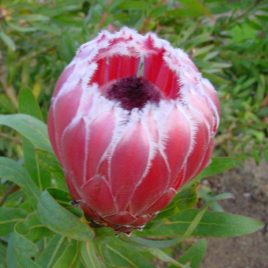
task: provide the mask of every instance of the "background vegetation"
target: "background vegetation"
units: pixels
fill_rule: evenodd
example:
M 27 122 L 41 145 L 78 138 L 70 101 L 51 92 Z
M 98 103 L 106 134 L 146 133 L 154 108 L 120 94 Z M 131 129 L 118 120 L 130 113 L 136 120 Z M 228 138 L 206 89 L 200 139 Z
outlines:
M 241 160 L 252 157 L 258 162 L 264 158 L 268 161 L 268 30 L 268 1 L 254 0 L 233 1 L 209 0 L 178 1 L 168 0 L 127 1 L 119 0 L 71 0 L 2 0 L 0 7 L 0 114 L 25 113 L 45 121 L 54 85 L 60 73 L 73 56 L 77 48 L 83 43 L 94 37 L 100 30 L 112 25 L 116 28 L 126 25 L 136 29 L 140 32 L 154 31 L 161 37 L 168 40 L 176 47 L 183 48 L 191 57 L 205 77 L 209 78 L 215 86 L 221 99 L 222 111 L 221 125 L 216 141 L 217 145 L 216 156 L 227 156 Z M 86 237 L 91 238 L 93 234 L 85 230 L 85 225 L 79 225 L 77 219 L 73 215 L 81 216 L 80 212 L 70 206 L 61 170 L 51 155 L 44 154 L 48 147 L 46 140 L 39 140 L 37 129 L 44 127 L 36 124 L 36 128 L 25 130 L 25 117 L 13 122 L 11 117 L 6 119 L 2 118 L 0 132 L 0 156 L 7 156 L 19 161 L 11 162 L 5 159 L 0 162 L 0 177 L 4 177 L 0 189 L 0 203 L 5 205 L 1 211 L 13 224 L 6 225 L 0 214 L 0 235 L 4 235 L 0 244 L 0 253 L 7 254 L 9 267 L 62 267 L 63 263 L 68 263 L 67 255 L 81 247 L 81 253 L 85 263 L 96 260 L 95 251 L 88 251 L 89 243 L 85 243 L 81 246 L 77 241 L 84 241 Z M 215 211 L 221 210 L 216 201 L 231 197 L 227 193 L 214 197 L 203 194 L 196 195 L 196 187 L 193 186 L 180 194 L 172 205 L 158 219 L 178 210 L 192 207 L 196 202 L 198 197 L 203 197 L 203 204 L 207 204 Z M 214 230 L 214 236 L 232 236 L 247 233 L 259 228 L 259 224 L 231 218 L 236 227 L 231 233 L 227 230 Z M 236 164 L 234 160 L 216 158 L 209 169 L 197 179 L 214 174 Z M 150 249 L 148 254 L 177 267 L 182 267 L 158 249 Z M 117 267 L 119 260 L 104 245 L 102 240 L 98 249 Z M 151 223 L 157 228 L 143 232 L 143 236 L 156 233 L 160 235 L 166 233 L 168 227 Z M 107 243 L 119 252 L 124 250 L 125 245 L 108 237 Z M 137 267 L 150 267 L 146 259 L 138 260 L 124 252 L 129 259 L 136 262 Z M 191 251 L 199 253 L 205 251 L 205 242 L 200 240 Z M 52 266 L 46 266 L 48 258 L 57 246 L 63 254 L 49 260 Z M 78 228 L 74 234 L 70 232 L 72 226 L 62 228 L 61 219 L 71 223 Z M 5 126 L 11 126 L 33 142 L 34 148 L 23 138 Z M 195 210 L 191 210 L 190 214 L 180 214 L 177 219 L 189 217 L 194 221 Z M 62 218 L 54 221 L 52 227 L 49 216 L 59 213 Z M 29 178 L 17 163 L 23 163 L 35 184 Z M 190 236 L 190 232 L 177 228 L 184 239 Z M 134 238 L 133 242 L 144 246 L 149 241 Z M 16 231 L 8 237 L 15 223 L 15 216 L 20 219 L 15 226 Z M 19 173 L 15 176 L 8 173 L 7 166 Z M 185 255 L 180 261 L 187 263 L 191 252 Z M 18 187 L 7 181 L 8 177 L 25 192 L 17 191 Z M 172 244 L 172 241 L 156 245 L 160 248 Z M 194 234 L 206 236 L 201 227 Z M 20 266 L 13 260 L 14 256 L 26 266 Z M 32 264 L 32 257 L 37 254 L 37 264 Z M 69 215 L 58 203 L 74 213 Z M 200 253 L 196 258 L 196 268 L 201 259 Z M 53 232 L 57 233 L 50 240 L 46 240 Z M 23 194 L 30 196 L 24 203 Z M 50 187 L 50 191 L 41 193 L 41 191 Z M 140 250 L 133 248 L 134 255 Z M 40 256 L 38 248 L 44 249 Z M 16 243 L 22 246 L 16 249 Z M 48 206 L 50 211 L 43 210 Z M 62 180 L 52 180 L 56 177 Z M 32 226 L 38 226 L 36 231 Z M 4 246 L 9 243 L 8 249 Z

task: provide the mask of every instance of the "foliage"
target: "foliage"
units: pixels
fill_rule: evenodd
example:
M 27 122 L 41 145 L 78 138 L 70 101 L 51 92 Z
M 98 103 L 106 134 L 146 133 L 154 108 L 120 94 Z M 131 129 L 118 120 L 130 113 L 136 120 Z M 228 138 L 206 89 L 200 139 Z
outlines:
M 3 0 L 0 6 L 0 122 L 0 155 L 6 156 L 0 158 L 0 205 L 0 258 L 3 262 L 0 267 L 128 267 L 154 267 L 156 258 L 172 267 L 198 267 L 206 251 L 205 240 L 195 241 L 199 237 L 239 236 L 253 232 L 262 227 L 261 223 L 252 219 L 222 212 L 218 200 L 232 198 L 228 193 L 212 196 L 203 189 L 198 192 L 198 183 L 205 177 L 216 174 L 233 167 L 238 163 L 235 159 L 250 156 L 259 161 L 262 156 L 268 158 L 267 126 L 268 114 L 268 64 L 268 4 L 264 1 L 234 1 L 225 6 L 225 1 L 205 0 L 183 1 L 164 0 L 132 1 L 114 0 L 76 0 L 35 1 L 29 0 Z M 63 173 L 52 151 L 47 137 L 46 120 L 50 98 L 56 79 L 66 64 L 70 61 L 79 45 L 93 37 L 101 29 L 112 24 L 116 29 L 125 24 L 142 32 L 154 31 L 177 47 L 181 47 L 189 53 L 203 74 L 210 79 L 217 88 L 221 99 L 222 109 L 222 118 L 221 127 L 217 140 L 218 150 L 216 154 L 225 156 L 214 158 L 211 165 L 190 184 L 186 185 L 178 194 L 171 204 L 146 226 L 143 232 L 136 231 L 129 237 L 121 234 L 117 236 L 108 228 L 92 228 L 80 209 L 72 205 L 65 183 Z M 183 242 L 191 237 L 191 243 L 178 260 L 173 254 L 175 248 L 177 252 L 184 249 Z M 199 197 L 203 198 L 202 208 L 195 209 Z

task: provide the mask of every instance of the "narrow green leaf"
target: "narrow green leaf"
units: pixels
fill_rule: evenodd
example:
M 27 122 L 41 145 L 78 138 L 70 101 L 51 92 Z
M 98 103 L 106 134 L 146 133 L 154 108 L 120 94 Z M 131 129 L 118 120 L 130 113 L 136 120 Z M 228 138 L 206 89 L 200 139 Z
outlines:
M 13 230 L 14 225 L 18 222 L 23 220 L 23 219 L 27 214 L 25 211 L 19 208 L 14 208 L 0 207 L 0 236 L 3 236 L 9 233 Z
M 38 119 L 42 121 L 43 119 L 42 111 L 41 110 L 35 98 L 30 90 L 26 90 L 24 89 L 20 91 L 19 96 L 19 111 L 20 113 L 29 115 L 33 116 Z
M 177 261 L 173 258 L 167 254 L 163 251 L 159 249 L 153 248 L 148 248 L 147 250 L 154 256 L 164 262 L 170 263 L 171 264 L 175 266 L 173 267 L 186 268 L 191 268 L 188 264 L 185 265 Z
M 116 268 L 120 267 L 139 268 L 151 268 L 155 267 L 151 262 L 151 255 L 143 249 L 145 247 L 138 247 L 134 245 L 125 242 L 121 240 L 117 237 L 113 237 L 115 238 L 103 239 L 99 246 L 99 250 L 105 261 L 108 267 Z
M 16 46 L 13 40 L 6 34 L 2 31 L 0 31 L 0 38 L 10 50 L 14 51 L 16 50 Z
M 46 170 L 46 172 L 50 174 L 50 187 L 52 187 L 60 189 L 64 191 L 68 190 L 65 180 L 64 174 L 62 169 L 60 165 L 55 156 L 56 155 L 39 150 L 35 150 L 36 155 L 41 171 Z M 44 179 L 43 184 L 48 186 L 47 184 L 49 184 Z
M 49 241 L 47 245 L 40 255 L 39 255 L 37 259 L 37 263 L 42 267 L 45 268 L 49 268 L 53 267 L 53 265 L 57 260 L 63 253 L 65 249 L 68 242 L 66 238 L 61 236 L 62 235 L 54 235 Z
M 8 267 L 17 268 L 40 268 L 40 266 L 31 259 L 32 257 L 36 255 L 38 251 L 38 247 L 32 242 L 22 235 L 18 233 L 15 231 L 9 238 L 9 240 L 7 252 L 7 261 Z
M 198 197 L 196 187 L 197 189 L 197 184 L 191 183 L 180 189 L 180 191 L 178 192 L 173 200 L 169 206 L 160 212 L 154 220 L 148 225 L 153 224 L 154 224 L 154 222 L 167 217 L 171 216 L 175 214 L 179 211 L 185 210 L 193 207 L 197 202 Z
M 16 230 L 18 231 L 32 241 L 37 241 L 41 239 L 50 235 L 51 235 L 51 231 L 44 226 L 40 221 L 39 219 L 36 211 L 30 213 L 23 221 L 16 225 Z
M 213 157 L 211 164 L 200 173 L 194 180 L 195 181 L 199 181 L 206 177 L 213 176 L 221 173 L 232 168 L 236 167 L 240 163 L 238 159 L 236 159 L 229 157 L 215 157 L 214 159 Z
M 99 268 L 103 267 L 103 264 L 102 266 L 99 259 L 98 259 L 94 245 L 92 242 L 87 241 L 82 244 L 81 250 L 81 254 L 82 260 L 84 264 L 85 268 Z
M 74 239 L 78 240 L 85 241 L 92 239 L 94 233 L 87 224 L 82 222 L 79 218 L 75 216 L 70 212 L 58 204 L 47 191 L 46 191 L 41 194 L 40 200 L 38 204 L 38 214 L 41 221 L 46 227 L 55 232 L 64 236 Z
M 2 243 L 0 243 L 0 260 L 1 260 L 0 264 L 0 268 L 5 268 L 7 267 L 6 262 L 7 247 Z
M 202 219 L 204 215 L 207 210 L 207 207 L 206 207 L 202 209 L 198 211 L 198 212 L 195 216 L 190 224 L 187 228 L 180 240 L 181 241 L 185 240 L 186 238 L 190 237 L 199 224 Z
M 69 240 L 65 245 L 65 248 L 60 257 L 58 257 L 56 262 L 55 263 L 52 267 L 54 268 L 73 267 L 76 262 L 79 255 L 79 249 L 78 242 L 73 240 Z M 93 268 L 93 266 L 91 267 Z
M 216 212 L 206 211 L 203 216 L 199 223 L 193 231 L 192 236 L 211 237 L 234 237 L 249 234 L 254 232 L 262 228 L 263 224 L 259 221 L 248 217 L 237 215 L 220 212 Z M 195 209 L 190 209 L 181 212 L 176 215 L 169 218 L 154 225 L 151 229 L 147 229 L 143 231 L 140 235 L 153 235 L 157 237 L 162 236 L 169 237 L 173 237 L 179 235 L 183 235 L 192 223 L 196 216 L 201 210 Z
M 45 151 L 53 153 L 48 137 L 47 128 L 45 124 L 41 121 L 31 116 L 23 114 L 13 114 L 9 115 L 0 115 L 0 125 L 4 125 L 12 128 L 17 131 L 34 145 L 34 147 Z
M 33 32 L 37 30 L 37 28 L 35 27 L 19 26 L 21 25 L 13 23 L 9 21 L 7 22 L 9 23 L 7 23 L 10 29 L 17 31 L 21 33 L 29 33 Z
M 30 177 L 28 173 L 23 167 L 19 165 L 19 163 L 15 161 L 8 158 L 2 157 L 0 157 L 0 177 L 4 178 L 18 185 L 29 197 L 34 198 L 37 200 L 39 198 L 39 194 L 40 194 L 39 190 L 35 184 Z
M 39 156 L 38 150 L 34 147 L 30 141 L 23 137 L 23 145 L 24 165 L 37 185 L 39 186 L 39 189 L 44 189 L 50 186 L 51 180 L 49 172 L 46 166 L 40 165 Z M 30 90 L 21 90 L 19 96 L 19 112 L 25 114 L 32 116 L 40 120 L 43 120 L 43 116 L 40 108 L 33 94 Z M 51 155 L 51 158 L 56 158 L 53 154 L 42 151 L 45 155 Z M 49 167 L 49 162 L 48 165 Z
M 25 19 L 24 20 L 33 22 L 38 21 L 46 22 L 50 20 L 51 19 L 47 16 L 45 16 L 41 14 L 31 14 L 27 15 L 21 16 L 21 19 Z
M 202 261 L 206 253 L 207 247 L 207 242 L 204 240 L 200 240 L 187 250 L 184 255 L 179 258 L 179 262 L 184 264 L 189 263 L 191 267 L 192 268 L 198 268 Z
M 0 112 L 5 114 L 12 113 L 16 112 L 16 108 L 13 105 L 10 100 L 5 93 L 0 93 Z
M 132 243 L 137 243 L 135 244 L 143 246 L 145 247 L 160 248 L 160 249 L 163 248 L 171 247 L 179 243 L 179 242 L 178 238 L 166 240 L 162 240 L 150 239 L 142 238 L 137 236 L 133 236 L 127 239 L 125 237 L 124 240 L 129 241 Z

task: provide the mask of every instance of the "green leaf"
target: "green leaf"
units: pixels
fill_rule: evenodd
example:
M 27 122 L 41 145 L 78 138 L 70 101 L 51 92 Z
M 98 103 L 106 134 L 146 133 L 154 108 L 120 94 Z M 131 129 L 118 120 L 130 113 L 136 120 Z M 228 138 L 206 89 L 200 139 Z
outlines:
M 172 201 L 170 205 L 159 213 L 152 223 L 159 220 L 173 215 L 177 213 L 180 211 L 191 208 L 196 204 L 198 199 L 196 187 L 198 186 L 196 184 L 192 183 L 193 184 L 189 184 L 182 188 L 180 190 Z
M 175 267 L 184 268 L 191 268 L 188 264 L 185 265 L 177 261 L 173 258 L 167 254 L 163 251 L 159 249 L 154 248 L 150 248 L 148 249 L 147 249 L 152 255 L 164 262 L 170 263 L 171 264 Z
M 167 240 L 148 239 L 147 239 L 136 236 L 132 236 L 129 238 L 124 238 L 124 240 L 129 241 L 138 245 L 140 245 L 144 247 L 160 248 L 164 248 L 171 247 L 177 244 L 178 244 L 179 241 L 178 238 Z
M 15 51 L 16 50 L 16 46 L 14 42 L 7 34 L 2 31 L 0 31 L 0 38 L 11 51 Z
M 15 108 L 10 100 L 5 93 L 0 93 L 0 112 L 3 113 L 14 113 L 16 110 L 16 108 Z
M 37 212 L 36 211 L 29 214 L 28 215 L 23 221 L 16 225 L 16 230 L 18 231 L 32 241 L 36 241 L 48 236 L 51 235 L 51 231 L 44 226 L 40 221 L 38 217 Z
M 56 234 L 56 235 L 50 238 L 47 244 L 47 245 L 42 252 L 37 258 L 37 263 L 42 267 L 46 268 L 53 267 L 53 265 L 58 258 L 63 252 L 65 248 L 65 246 L 68 242 L 66 238 Z
M 94 242 L 87 242 L 83 243 L 81 249 L 81 254 L 82 260 L 84 264 L 85 268 L 99 268 L 103 267 L 103 266 L 97 256 L 95 247 L 93 243 Z
M 29 115 L 33 116 L 38 119 L 42 121 L 43 119 L 42 111 L 41 110 L 35 98 L 30 90 L 24 90 L 26 89 L 22 90 L 21 90 L 19 94 L 19 111 L 20 113 Z
M 73 214 L 79 217 L 79 218 L 83 216 L 83 211 L 77 206 L 72 204 L 72 199 L 69 193 L 70 192 L 63 191 L 59 189 L 55 188 L 47 188 L 48 193 L 62 206 L 68 210 Z
M 203 216 L 199 223 L 193 231 L 191 236 L 212 237 L 234 237 L 249 234 L 254 232 L 262 228 L 263 224 L 261 222 L 248 217 L 220 212 L 214 212 L 206 211 Z M 140 235 L 155 235 L 156 237 L 163 236 L 168 237 L 172 237 L 184 234 L 200 211 L 201 210 L 195 209 L 190 209 L 181 212 L 176 215 L 169 218 L 154 225 L 151 229 L 147 229 L 143 231 Z
M 197 227 L 201 221 L 204 215 L 207 210 L 207 207 L 204 207 L 204 208 L 198 211 L 198 212 L 193 219 L 182 236 L 180 240 L 182 241 L 191 236 L 194 231 Z
M 17 222 L 22 221 L 25 216 L 26 216 L 26 212 L 23 210 L 19 208 L 14 208 L 0 207 L 0 236 L 3 236 L 11 232 L 12 231 L 14 226 Z
M 236 167 L 241 162 L 237 159 L 236 159 L 229 157 L 215 157 L 214 159 L 213 157 L 211 164 L 200 173 L 194 180 L 195 182 L 198 181 L 202 180 L 203 178 L 216 175 L 221 173 L 232 168 Z
M 48 152 L 53 153 L 48 137 L 47 128 L 45 124 L 41 121 L 31 116 L 23 114 L 13 114 L 11 115 L 0 115 L 0 125 L 4 125 L 12 128 L 17 131 L 34 145 L 35 148 L 43 150 Z
M 58 188 L 64 191 L 68 191 L 68 189 L 65 180 L 64 174 L 62 169 L 59 163 L 53 154 L 43 151 L 39 150 L 35 150 L 36 156 L 41 169 L 48 171 L 46 172 L 50 174 L 50 180 L 49 182 L 52 187 L 57 188 Z M 43 182 L 48 186 L 46 181 Z
M 176 209 L 180 210 L 184 210 L 190 208 L 192 208 L 196 203 L 198 198 L 197 195 L 197 185 L 195 184 L 191 184 L 190 186 L 184 187 L 179 191 L 175 197 L 173 202 Z
M 63 191 L 59 189 L 55 188 L 48 188 L 47 190 L 52 197 L 57 200 L 57 202 L 64 206 L 70 206 L 71 201 L 72 199 L 69 193 L 70 192 Z
M 36 255 L 38 251 L 38 247 L 24 236 L 16 232 L 14 232 L 9 238 L 9 240 L 7 252 L 7 261 L 8 267 L 17 268 L 40 268 L 40 266 L 34 262 L 31 258 Z
M 109 268 L 129 267 L 130 268 L 151 268 L 155 267 L 150 261 L 150 254 L 146 254 L 146 251 L 144 251 L 144 247 L 140 248 L 125 242 L 121 240 L 117 237 L 113 237 L 115 238 L 103 239 L 99 245 L 99 249 L 101 254 L 104 258 L 105 262 Z
M 184 254 L 184 255 L 179 258 L 179 262 L 184 264 L 189 263 L 191 266 L 191 268 L 198 268 L 202 261 L 206 253 L 207 247 L 207 242 L 204 240 L 200 240 L 187 250 Z
M 131 10 L 149 10 L 151 8 L 151 4 L 148 2 L 144 2 L 132 0 L 128 0 L 130 1 L 119 1 L 115 2 L 118 4 L 114 5 L 113 4 L 112 10 L 118 10 L 118 8 L 122 9 Z
M 38 213 L 40 220 L 46 227 L 55 232 L 64 236 L 74 239 L 78 240 L 85 241 L 92 239 L 94 234 L 93 232 L 87 224 L 83 222 L 77 217 L 67 210 L 58 204 L 47 191 L 46 191 L 41 194 L 40 200 L 38 204 Z
M 79 255 L 79 249 L 78 242 L 73 240 L 69 241 L 65 244 L 65 248 L 60 257 L 57 258 L 57 260 L 53 266 L 53 268 L 54 268 L 73 267 L 76 262 Z M 93 266 L 91 267 L 93 268 Z
M 2 157 L 0 157 L 0 177 L 4 178 L 16 184 L 31 198 L 35 198 L 36 202 L 38 199 L 40 194 L 39 190 L 35 184 L 30 177 L 28 173 L 23 167 L 19 165 L 19 163 L 15 161 L 8 158 Z
M 39 163 L 38 154 L 36 150 L 32 144 L 25 138 L 23 138 L 23 146 L 24 164 L 31 176 L 39 187 L 41 189 L 48 187 L 50 183 L 50 179 L 49 174 L 46 168 L 42 168 Z M 40 108 L 35 98 L 30 90 L 21 90 L 19 96 L 19 112 L 33 116 L 39 120 L 43 120 L 43 116 Z
M 45 22 L 49 21 L 50 18 L 47 16 L 45 16 L 41 14 L 31 14 L 27 15 L 21 16 L 21 20 L 22 19 L 29 21 L 40 21 Z
M 0 263 L 0 268 L 5 268 L 7 267 L 6 262 L 6 257 L 7 247 L 2 243 L 0 243 L 0 260 L 2 260 Z

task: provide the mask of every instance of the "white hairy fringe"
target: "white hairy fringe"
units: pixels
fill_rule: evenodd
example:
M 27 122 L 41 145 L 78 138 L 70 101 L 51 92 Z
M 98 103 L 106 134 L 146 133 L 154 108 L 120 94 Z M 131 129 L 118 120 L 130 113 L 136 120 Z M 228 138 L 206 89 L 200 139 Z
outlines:
M 219 126 L 220 121 L 220 117 L 216 106 L 214 102 L 212 100 L 208 93 L 205 89 L 204 83 L 205 84 L 207 84 L 211 89 L 211 90 L 215 91 L 214 87 L 212 85 L 208 79 L 202 78 L 201 83 L 202 83 L 199 90 L 204 95 L 208 102 L 212 110 L 213 110 L 216 122 L 216 128 L 220 127 Z M 215 136 L 215 133 L 214 134 Z

